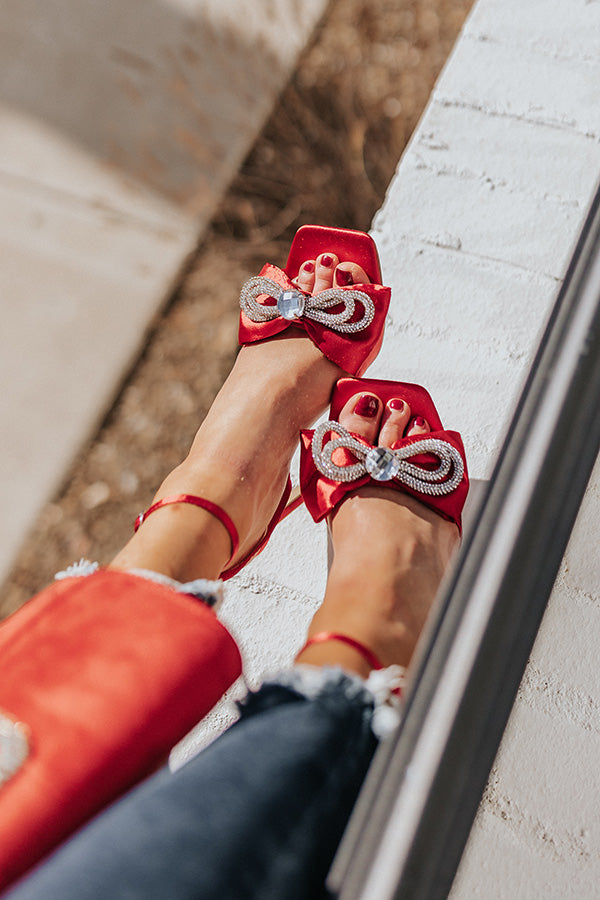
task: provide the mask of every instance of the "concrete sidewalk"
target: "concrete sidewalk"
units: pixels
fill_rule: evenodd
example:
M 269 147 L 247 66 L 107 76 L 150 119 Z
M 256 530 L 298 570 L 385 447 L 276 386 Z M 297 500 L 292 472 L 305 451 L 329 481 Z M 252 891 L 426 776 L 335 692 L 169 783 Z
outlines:
M 0 0 L 0 297 L 3 325 L 0 335 L 0 495 L 3 499 L 0 521 L 0 579 L 4 579 L 20 545 L 40 509 L 58 487 L 75 456 L 103 416 L 142 345 L 148 327 L 169 296 L 227 186 L 253 142 L 328 0 L 135 0 L 80 4 L 74 0 Z

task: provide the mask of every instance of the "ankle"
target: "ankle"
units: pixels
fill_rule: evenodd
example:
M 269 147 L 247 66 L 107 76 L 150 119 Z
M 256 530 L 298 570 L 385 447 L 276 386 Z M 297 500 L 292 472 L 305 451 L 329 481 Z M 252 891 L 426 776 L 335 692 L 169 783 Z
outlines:
M 159 508 L 146 519 L 143 524 L 112 562 L 110 567 L 123 570 L 136 569 L 147 569 L 158 572 L 181 582 L 191 581 L 197 578 L 216 580 L 227 564 L 232 552 L 231 537 L 223 523 L 206 509 L 184 504 L 174 504 Z
M 324 631 L 311 634 L 297 655 L 296 662 L 322 666 L 327 665 L 336 665 L 356 673 L 366 678 L 370 671 L 382 669 L 383 665 L 379 659 L 366 645 L 347 634 L 339 632 Z
M 367 674 L 371 669 L 396 665 L 408 667 L 420 632 L 415 628 L 411 628 L 404 620 L 409 617 L 402 613 L 399 618 L 391 609 L 390 603 L 385 610 L 379 603 L 379 598 L 367 592 L 355 593 L 349 590 L 342 595 L 328 589 L 324 603 L 313 619 L 309 628 L 307 642 L 301 650 L 303 661 L 313 660 L 315 664 L 328 665 L 344 665 L 344 661 L 361 674 Z M 342 636 L 342 640 L 320 640 L 313 644 L 313 638 L 323 634 Z
M 355 648 L 341 641 L 333 640 L 326 643 L 310 644 L 310 638 L 296 656 L 295 663 L 323 667 L 338 667 L 358 675 L 366 679 L 374 667 L 367 662 L 365 655 Z

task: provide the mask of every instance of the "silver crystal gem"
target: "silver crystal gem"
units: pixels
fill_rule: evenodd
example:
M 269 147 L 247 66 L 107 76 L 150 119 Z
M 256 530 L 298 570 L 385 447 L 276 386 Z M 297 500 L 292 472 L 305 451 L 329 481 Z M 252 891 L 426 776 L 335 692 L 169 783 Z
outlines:
M 399 461 L 390 449 L 383 447 L 377 447 L 369 450 L 365 455 L 364 464 L 369 475 L 374 479 L 378 481 L 388 481 L 394 478 L 398 473 L 400 466 Z
M 305 295 L 299 291 L 293 290 L 285 290 L 279 296 L 277 302 L 277 307 L 281 316 L 287 320 L 291 320 L 299 318 L 303 315 L 305 307 Z

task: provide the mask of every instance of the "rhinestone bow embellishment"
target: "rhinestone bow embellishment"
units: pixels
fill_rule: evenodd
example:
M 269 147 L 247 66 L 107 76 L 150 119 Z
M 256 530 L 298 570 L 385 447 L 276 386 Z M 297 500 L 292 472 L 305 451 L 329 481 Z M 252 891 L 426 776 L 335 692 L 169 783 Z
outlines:
M 245 315 L 253 322 L 266 322 L 281 316 L 289 321 L 303 317 L 328 327 L 340 333 L 356 333 L 368 327 L 374 319 L 375 309 L 372 299 L 364 291 L 332 288 L 311 296 L 295 289 L 283 290 L 278 283 L 264 276 L 257 276 L 250 279 L 243 285 L 240 297 L 240 306 Z M 257 297 L 265 295 L 275 300 L 277 305 L 264 305 L 257 302 Z M 362 318 L 356 322 L 352 321 L 358 303 L 364 308 Z M 329 309 L 344 304 L 344 309 L 333 314 Z
M 393 479 L 418 492 L 433 496 L 442 496 L 452 493 L 463 480 L 464 464 L 460 454 L 448 441 L 424 436 L 408 445 L 394 450 L 384 447 L 369 447 L 358 440 L 336 421 L 326 421 L 315 429 L 312 440 L 312 453 L 316 468 L 324 475 L 334 481 L 347 482 L 355 481 L 367 474 L 378 481 L 389 481 Z M 339 466 L 333 462 L 332 455 L 337 448 L 348 449 L 357 459 L 357 463 L 345 466 Z M 440 464 L 434 469 L 426 469 L 409 461 L 413 457 L 424 453 L 430 453 L 436 455 Z M 326 434 L 330 432 L 339 436 L 324 443 Z

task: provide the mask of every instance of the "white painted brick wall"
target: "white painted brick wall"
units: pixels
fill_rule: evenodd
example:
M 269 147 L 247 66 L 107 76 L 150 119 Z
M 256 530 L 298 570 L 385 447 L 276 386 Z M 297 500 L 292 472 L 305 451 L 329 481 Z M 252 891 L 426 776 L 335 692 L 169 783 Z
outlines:
M 374 229 L 393 288 L 392 326 L 373 372 L 389 375 L 406 371 L 430 385 L 447 421 L 463 429 L 473 476 L 485 479 L 493 465 L 509 416 L 566 267 L 600 173 L 600 4 L 543 0 L 521 4 L 504 0 L 481 0 L 474 9 L 393 182 Z M 600 758 L 600 681 L 597 664 L 600 635 L 598 539 L 599 517 L 597 468 L 566 556 L 452 894 L 453 898 L 590 898 L 598 896 L 600 857 L 599 788 L 596 774 Z

